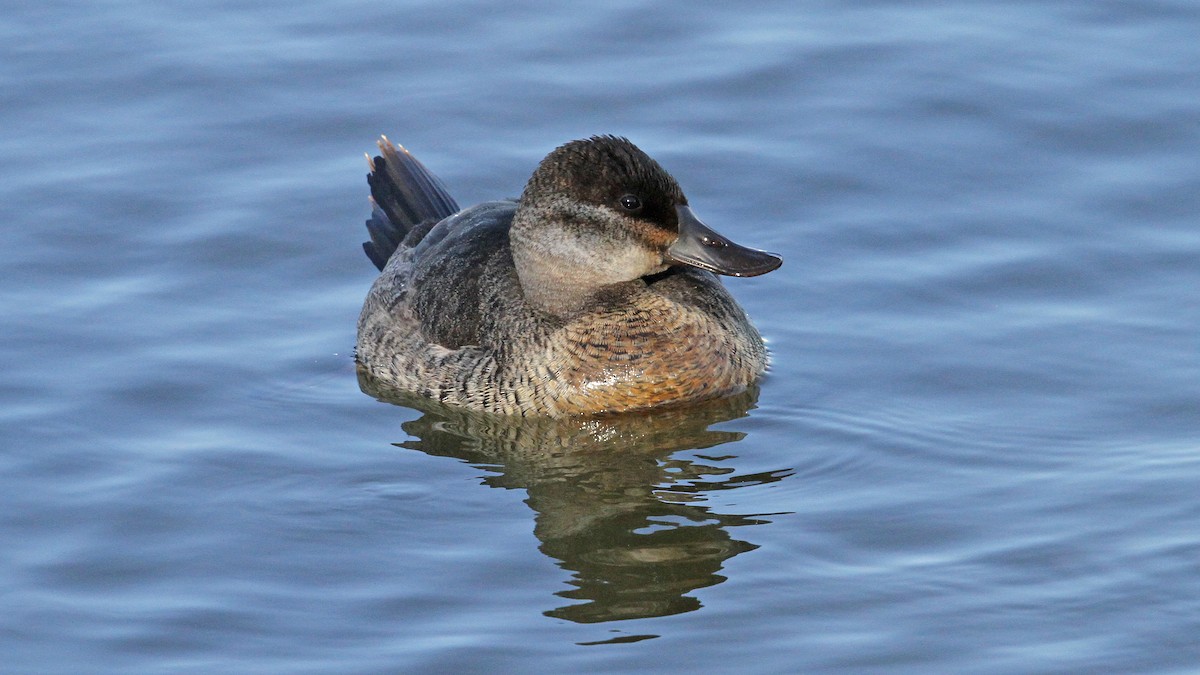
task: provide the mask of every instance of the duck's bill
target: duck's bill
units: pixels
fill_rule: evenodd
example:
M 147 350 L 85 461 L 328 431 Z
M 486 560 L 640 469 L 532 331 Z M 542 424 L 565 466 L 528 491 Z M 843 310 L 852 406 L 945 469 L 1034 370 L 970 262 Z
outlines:
M 777 254 L 741 246 L 720 235 L 697 218 L 688 206 L 677 206 L 679 235 L 677 241 L 667 249 L 668 262 L 693 266 L 718 274 L 742 277 L 751 277 L 767 273 L 782 265 L 782 257 Z

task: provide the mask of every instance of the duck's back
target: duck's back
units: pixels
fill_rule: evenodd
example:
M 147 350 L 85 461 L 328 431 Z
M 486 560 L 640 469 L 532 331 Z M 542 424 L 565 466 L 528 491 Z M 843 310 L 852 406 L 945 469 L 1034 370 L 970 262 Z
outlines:
M 519 296 L 520 292 L 515 276 L 508 241 L 508 233 L 515 205 L 511 202 L 489 202 L 466 210 L 439 223 L 406 255 L 407 263 L 398 263 L 396 272 L 399 277 L 407 277 L 409 305 L 419 327 L 427 339 L 449 349 L 455 349 L 469 345 L 485 345 L 490 332 L 484 325 L 489 317 L 502 307 L 493 307 L 498 298 Z
M 373 209 L 366 226 L 372 238 L 362 246 L 380 271 L 364 303 L 359 319 L 356 357 L 361 368 L 370 376 L 438 400 L 501 412 L 521 412 L 500 406 L 501 365 L 552 329 L 554 322 L 536 313 L 523 301 L 509 246 L 508 235 L 516 205 L 513 201 L 488 202 L 461 211 L 440 181 L 412 155 L 384 139 L 379 144 L 381 155 L 373 159 L 368 177 Z
M 398 148 L 384 138 L 379 143 L 381 155 L 370 162 L 372 171 L 368 174 L 373 210 L 366 227 L 372 238 L 362 247 L 381 272 L 364 306 L 363 319 L 378 312 L 411 314 L 411 321 L 402 322 L 404 329 L 419 332 L 427 341 L 450 349 L 481 344 L 481 324 L 485 314 L 483 290 L 505 297 L 520 293 L 509 273 L 512 263 L 507 238 L 516 204 L 511 201 L 488 202 L 459 212 L 458 206 L 439 179 L 402 147 Z M 360 340 L 359 352 L 370 351 L 372 340 Z M 388 326 L 373 326 L 375 334 Z

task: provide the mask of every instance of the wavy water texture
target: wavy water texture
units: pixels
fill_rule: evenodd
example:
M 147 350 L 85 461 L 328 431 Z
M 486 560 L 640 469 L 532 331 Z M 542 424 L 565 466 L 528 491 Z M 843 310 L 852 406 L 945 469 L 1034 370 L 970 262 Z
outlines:
M 533 2 L 201 2 L 35 3 L 0 18 L 0 213 L 7 239 L 0 251 L 0 648 L 6 672 L 1184 672 L 1200 661 L 1200 497 L 1200 227 L 1200 10 L 1194 2 L 616 2 L 599 7 Z M 781 270 L 727 284 L 769 341 L 771 369 L 758 390 L 708 407 L 572 425 L 497 423 L 361 390 L 352 361 L 357 313 L 375 271 L 359 247 L 368 210 L 362 155 L 381 132 L 413 149 L 463 205 L 517 195 L 535 164 L 558 143 L 603 132 L 628 136 L 676 176 L 700 218 L 738 241 L 785 255 Z

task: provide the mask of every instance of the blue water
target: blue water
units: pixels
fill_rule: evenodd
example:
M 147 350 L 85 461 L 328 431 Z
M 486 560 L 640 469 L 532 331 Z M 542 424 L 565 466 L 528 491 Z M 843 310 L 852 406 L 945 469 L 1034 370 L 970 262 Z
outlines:
M 1200 672 L 1200 33 L 1200 4 L 1188 1 L 609 3 L 606 10 L 552 3 L 40 2 L 0 12 L 0 430 L 0 661 L 9 673 L 758 672 Z M 779 272 L 727 283 L 768 339 L 773 363 L 759 390 L 694 410 L 591 423 L 515 425 L 379 401 L 360 390 L 352 363 L 356 316 L 374 272 L 359 246 L 367 213 L 364 153 L 380 132 L 407 146 L 442 177 L 462 204 L 517 194 L 537 161 L 558 143 L 596 133 L 626 134 L 675 174 L 702 219 L 740 242 L 785 254 Z

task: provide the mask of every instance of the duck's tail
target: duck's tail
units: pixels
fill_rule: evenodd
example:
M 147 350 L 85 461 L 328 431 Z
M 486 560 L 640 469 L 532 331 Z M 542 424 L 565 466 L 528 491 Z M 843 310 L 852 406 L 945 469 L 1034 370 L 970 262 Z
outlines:
M 372 216 L 365 222 L 371 239 L 362 245 L 367 255 L 381 271 L 409 232 L 423 223 L 435 223 L 458 211 L 459 207 L 442 182 L 405 149 L 392 143 L 383 135 L 377 143 L 382 155 L 371 158 L 368 154 L 368 161 L 371 171 L 367 177 L 371 192 Z

